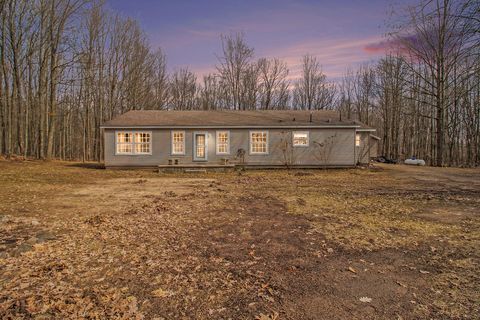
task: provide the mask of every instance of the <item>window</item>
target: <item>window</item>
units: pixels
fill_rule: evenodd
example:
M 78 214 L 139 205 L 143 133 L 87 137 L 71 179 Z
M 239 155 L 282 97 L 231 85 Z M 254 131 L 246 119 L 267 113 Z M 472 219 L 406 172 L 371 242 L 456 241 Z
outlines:
M 139 133 L 135 133 L 135 153 L 138 154 L 150 154 L 151 152 L 151 135 L 150 133 L 142 132 L 137 132 Z
M 253 154 L 267 154 L 268 152 L 268 132 L 266 131 L 254 131 L 250 132 L 250 153 Z
M 151 132 L 129 132 L 121 131 L 116 133 L 116 154 L 129 154 L 131 155 L 136 154 L 151 154 Z
M 293 146 L 296 147 L 308 147 L 309 145 L 309 132 L 293 132 Z
M 361 139 L 361 135 L 360 134 L 356 134 L 355 139 L 355 146 L 358 147 L 360 146 Z
M 230 152 L 230 146 L 229 131 L 217 131 L 216 134 L 216 153 L 219 154 L 229 154 Z
M 183 131 L 172 131 L 172 155 L 184 155 L 185 153 L 185 132 Z

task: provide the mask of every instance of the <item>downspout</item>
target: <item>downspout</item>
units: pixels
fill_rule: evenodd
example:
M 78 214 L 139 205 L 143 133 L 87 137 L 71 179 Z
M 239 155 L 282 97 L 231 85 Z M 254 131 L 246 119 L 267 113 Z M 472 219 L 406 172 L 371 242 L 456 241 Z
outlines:
M 354 149 L 353 156 L 354 154 L 354 162 L 353 164 L 355 168 L 357 167 L 356 154 L 356 139 L 357 131 L 358 130 L 354 129 L 354 141 L 353 145 Z
M 371 159 L 371 135 L 369 132 L 368 137 L 368 153 L 367 166 L 369 167 Z

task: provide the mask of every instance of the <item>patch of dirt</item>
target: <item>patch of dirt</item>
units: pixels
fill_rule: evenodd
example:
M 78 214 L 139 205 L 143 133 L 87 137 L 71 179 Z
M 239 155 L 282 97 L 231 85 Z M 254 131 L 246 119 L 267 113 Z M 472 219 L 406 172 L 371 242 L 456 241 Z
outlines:
M 205 244 L 205 254 L 230 261 L 236 273 L 248 278 L 253 275 L 257 278 L 253 285 L 258 288 L 257 295 L 263 299 L 256 302 L 254 292 L 242 297 L 236 296 L 236 305 L 242 310 L 253 310 L 251 317 L 265 309 L 271 313 L 278 312 L 281 318 L 290 319 L 329 319 L 333 314 L 337 318 L 356 318 L 363 319 L 371 317 L 393 318 L 413 312 L 419 302 L 417 296 L 424 294 L 428 285 L 419 272 L 410 270 L 407 265 L 414 264 L 412 258 L 399 251 L 385 251 L 348 254 L 332 244 L 333 248 L 329 247 L 320 233 L 314 231 L 305 217 L 288 215 L 284 204 L 277 199 L 256 195 L 240 196 L 236 211 L 220 211 L 214 212 L 215 219 L 209 219 L 209 228 L 198 233 L 196 242 Z M 364 303 L 359 300 L 363 297 L 372 298 L 372 303 Z M 230 314 L 236 318 L 243 314 Z
M 423 212 L 421 211 L 416 214 L 417 217 L 430 221 L 435 222 L 446 224 L 452 224 L 457 225 L 463 222 L 467 222 L 467 223 L 478 216 L 478 207 L 464 206 L 460 205 L 452 206 L 445 205 L 438 207 L 432 207 L 426 208 Z

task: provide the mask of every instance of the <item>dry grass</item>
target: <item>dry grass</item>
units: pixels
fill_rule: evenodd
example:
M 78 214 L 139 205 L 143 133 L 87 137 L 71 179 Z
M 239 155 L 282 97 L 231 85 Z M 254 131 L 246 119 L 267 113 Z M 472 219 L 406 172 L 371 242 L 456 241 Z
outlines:
M 198 175 L 162 174 L 146 171 L 111 171 L 96 169 L 94 165 L 53 162 L 0 162 L 0 314 L 9 318 L 80 318 L 232 318 L 251 319 L 261 315 L 285 319 L 314 319 L 335 315 L 339 318 L 474 318 L 479 311 L 480 220 L 477 212 L 480 205 L 480 174 L 479 170 L 394 167 L 385 166 L 380 170 L 261 171 L 241 173 L 211 173 Z M 371 303 L 358 302 L 363 295 L 374 299 Z
M 461 227 L 419 219 L 417 215 L 420 203 L 424 205 L 414 192 L 408 195 L 398 194 L 398 188 L 405 188 L 409 185 L 399 185 L 397 180 L 392 177 L 383 177 L 370 172 L 355 171 L 335 174 L 336 179 L 313 178 L 304 180 L 300 186 L 292 188 L 291 186 L 279 191 L 287 202 L 290 214 L 301 214 L 311 218 L 314 226 L 330 240 L 348 249 L 374 250 L 412 246 L 416 243 L 425 241 L 432 237 L 449 234 L 455 234 L 461 232 Z M 383 194 L 378 192 L 380 188 L 392 188 L 397 188 L 394 193 Z

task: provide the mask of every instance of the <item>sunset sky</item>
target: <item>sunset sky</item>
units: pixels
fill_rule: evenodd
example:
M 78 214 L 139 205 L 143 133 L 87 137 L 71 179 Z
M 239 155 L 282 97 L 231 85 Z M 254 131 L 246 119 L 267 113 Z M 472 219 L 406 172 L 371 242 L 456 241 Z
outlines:
M 286 61 L 290 69 L 290 77 L 299 75 L 301 57 L 307 53 L 317 56 L 327 76 L 332 80 L 338 80 L 348 67 L 354 68 L 362 63 L 377 59 L 385 53 L 381 44 L 387 30 L 386 21 L 392 8 L 402 7 L 398 2 L 387 0 L 368 0 L 354 1 L 342 0 L 330 1 L 256 0 L 235 1 L 231 0 L 188 0 L 166 1 L 144 0 L 108 0 L 108 6 L 125 16 L 129 16 L 138 20 L 155 48 L 159 46 L 166 52 L 170 71 L 182 67 L 188 67 L 200 76 L 213 71 L 218 61 L 216 56 L 220 51 L 220 34 L 240 31 L 244 32 L 248 44 L 254 48 L 256 57 L 278 57 Z

